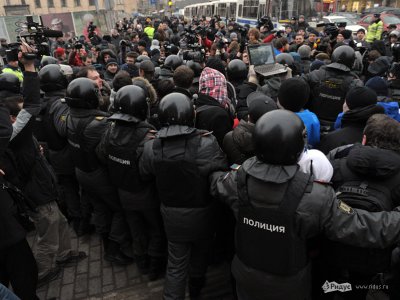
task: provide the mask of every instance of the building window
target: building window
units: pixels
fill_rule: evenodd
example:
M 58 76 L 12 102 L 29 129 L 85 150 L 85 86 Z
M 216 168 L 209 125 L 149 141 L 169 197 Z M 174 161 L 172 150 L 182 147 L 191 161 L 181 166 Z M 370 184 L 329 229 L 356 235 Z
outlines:
M 61 7 L 67 7 L 67 5 L 66 0 L 61 0 Z
M 11 5 L 10 0 L 7 0 L 6 3 L 6 5 L 9 5 L 7 6 Z
M 80 0 L 76 0 L 74 1 L 75 5 L 76 6 L 81 6 L 81 4 Z
M 54 2 L 55 1 L 51 0 L 46 1 L 48 2 L 48 8 L 54 8 Z
M 35 4 L 36 8 L 41 8 L 41 1 L 39 0 L 35 0 Z
M 26 1 L 25 0 L 21 0 L 21 4 L 24 5 L 26 5 Z
M 89 0 L 89 6 L 95 6 L 95 0 Z

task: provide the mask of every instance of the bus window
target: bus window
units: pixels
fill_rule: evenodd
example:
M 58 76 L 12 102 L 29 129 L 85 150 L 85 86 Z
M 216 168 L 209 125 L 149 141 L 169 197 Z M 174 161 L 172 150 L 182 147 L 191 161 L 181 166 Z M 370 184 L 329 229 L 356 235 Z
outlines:
M 219 3 L 218 6 L 218 14 L 219 14 L 221 18 L 226 16 L 226 4 L 224 3 Z
M 230 6 L 230 18 L 236 18 L 236 3 L 231 3 Z
M 243 17 L 250 18 L 257 18 L 258 10 L 259 0 L 245 0 L 243 6 Z
M 242 11 L 243 6 L 241 3 L 239 6 L 238 12 L 238 16 L 241 17 L 243 16 Z

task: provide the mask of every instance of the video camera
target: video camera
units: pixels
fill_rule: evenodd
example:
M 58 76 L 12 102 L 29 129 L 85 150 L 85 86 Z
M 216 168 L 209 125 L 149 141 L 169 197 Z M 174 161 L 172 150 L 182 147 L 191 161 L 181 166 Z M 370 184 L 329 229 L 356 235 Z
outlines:
M 323 32 L 324 30 L 325 35 L 331 39 L 332 40 L 336 38 L 339 32 L 339 28 L 338 28 L 336 23 L 321 23 L 316 25 L 318 26 L 316 27 L 324 27 Z
M 18 39 L 18 43 L 10 44 L 12 49 L 20 46 L 20 39 L 23 38 L 32 45 L 35 45 L 37 52 L 35 53 L 24 53 L 24 58 L 28 60 L 32 60 L 38 58 L 40 59 L 42 55 L 50 55 L 50 52 L 48 42 L 48 38 L 54 38 L 63 37 L 63 31 L 52 30 L 42 25 L 42 21 L 40 16 L 40 24 L 33 21 L 33 16 L 26 16 L 26 22 L 17 22 L 16 24 L 17 28 L 16 32 L 19 33 Z

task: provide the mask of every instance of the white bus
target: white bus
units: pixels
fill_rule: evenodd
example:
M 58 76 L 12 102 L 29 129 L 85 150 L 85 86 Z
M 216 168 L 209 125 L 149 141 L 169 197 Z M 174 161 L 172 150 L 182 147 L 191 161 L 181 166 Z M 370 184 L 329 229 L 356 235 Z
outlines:
M 236 20 L 236 22 L 242 25 L 249 24 L 252 26 L 257 26 L 257 20 L 268 13 L 271 5 L 271 0 L 219 0 L 221 1 L 216 1 L 194 4 L 184 7 L 184 14 L 185 18 L 190 19 L 194 16 L 200 17 L 205 16 L 211 19 L 214 15 L 218 15 L 225 21 L 231 19 Z

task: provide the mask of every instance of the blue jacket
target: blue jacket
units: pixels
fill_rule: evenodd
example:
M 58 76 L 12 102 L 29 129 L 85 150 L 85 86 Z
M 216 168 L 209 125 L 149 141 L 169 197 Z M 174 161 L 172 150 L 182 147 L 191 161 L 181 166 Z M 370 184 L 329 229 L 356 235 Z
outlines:
M 319 120 L 315 114 L 306 109 L 306 110 L 301 111 L 296 113 L 302 120 L 305 125 L 307 132 L 307 136 L 308 144 L 313 148 L 320 143 L 320 124 Z

